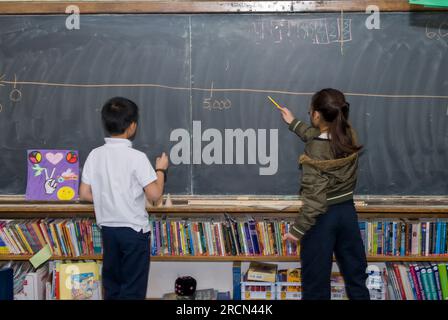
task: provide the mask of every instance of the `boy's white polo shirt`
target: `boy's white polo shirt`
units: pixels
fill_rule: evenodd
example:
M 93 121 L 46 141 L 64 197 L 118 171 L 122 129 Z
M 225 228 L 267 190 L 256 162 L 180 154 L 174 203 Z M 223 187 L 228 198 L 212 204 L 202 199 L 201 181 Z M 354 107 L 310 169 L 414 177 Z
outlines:
M 148 214 L 145 207 L 146 201 L 146 197 L 143 188 L 157 179 L 157 175 L 148 158 L 144 153 L 132 148 L 132 143 L 129 139 L 113 138 L 105 138 L 106 144 L 91 151 L 84 165 L 82 173 L 82 182 L 91 186 L 97 223 L 99 226 L 118 227 L 130 227 L 139 233 L 142 229 L 145 233 L 149 231 L 149 227 Z

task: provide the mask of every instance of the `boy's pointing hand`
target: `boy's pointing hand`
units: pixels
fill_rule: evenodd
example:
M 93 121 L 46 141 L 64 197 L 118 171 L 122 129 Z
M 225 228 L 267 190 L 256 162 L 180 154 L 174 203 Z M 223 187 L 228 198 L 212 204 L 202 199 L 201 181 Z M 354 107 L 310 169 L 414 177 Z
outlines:
M 168 167 L 169 163 L 168 156 L 163 152 L 161 156 L 156 158 L 156 169 L 161 169 L 166 170 Z

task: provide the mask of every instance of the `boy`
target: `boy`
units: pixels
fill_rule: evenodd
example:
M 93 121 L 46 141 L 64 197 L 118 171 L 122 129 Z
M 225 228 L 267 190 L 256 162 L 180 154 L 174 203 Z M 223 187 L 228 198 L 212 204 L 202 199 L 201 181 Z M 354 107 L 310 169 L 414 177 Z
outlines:
M 102 276 L 105 299 L 144 299 L 146 294 L 149 270 L 150 248 L 150 239 L 148 215 L 145 206 L 145 197 L 151 201 L 155 201 L 162 196 L 168 163 L 168 158 L 165 153 L 156 159 L 156 170 L 154 170 L 145 154 L 132 148 L 132 141 L 136 133 L 138 122 L 138 106 L 133 102 L 123 97 L 116 97 L 107 101 L 102 109 L 102 120 L 105 131 L 111 137 L 105 138 L 105 144 L 91 151 L 84 165 L 80 188 L 80 199 L 93 202 L 97 223 L 101 229 L 103 244 L 103 267 Z

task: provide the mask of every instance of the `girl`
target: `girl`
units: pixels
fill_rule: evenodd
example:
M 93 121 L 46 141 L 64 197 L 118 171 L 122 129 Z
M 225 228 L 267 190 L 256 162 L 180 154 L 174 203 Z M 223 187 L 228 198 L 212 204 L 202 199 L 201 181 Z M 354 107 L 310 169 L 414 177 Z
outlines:
M 349 299 L 370 299 L 366 283 L 367 276 L 366 271 L 367 265 L 365 253 L 353 200 L 353 193 L 357 178 L 358 153 L 362 147 L 357 145 L 355 133 L 348 122 L 349 104 L 341 92 L 334 89 L 323 89 L 313 95 L 309 111 L 312 127 L 296 119 L 288 108 L 282 109 L 282 116 L 291 131 L 295 132 L 305 143 L 305 153 L 298 158 L 302 168 L 301 195 L 304 203 L 299 215 L 284 236 L 283 240 L 300 241 L 300 252 L 302 276 L 302 292 L 304 300 L 331 299 L 331 288 L 330 283 L 333 254 L 334 253 L 346 286 L 346 291 Z

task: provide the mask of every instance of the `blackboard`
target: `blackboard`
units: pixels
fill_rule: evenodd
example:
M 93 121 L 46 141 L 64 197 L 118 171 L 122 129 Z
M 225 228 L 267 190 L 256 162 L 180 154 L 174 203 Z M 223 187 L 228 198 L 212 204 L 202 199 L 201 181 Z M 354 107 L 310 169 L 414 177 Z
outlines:
M 365 24 L 368 15 L 361 13 L 174 15 L 81 15 L 80 30 L 68 30 L 65 24 L 66 16 L 0 16 L 0 194 L 24 194 L 26 182 L 26 149 L 79 149 L 82 165 L 91 149 L 104 144 L 99 109 L 108 97 L 122 95 L 134 100 L 141 108 L 141 119 L 134 147 L 148 154 L 151 161 L 162 151 L 173 153 L 176 163 L 171 165 L 166 191 L 173 194 L 210 195 L 220 194 L 293 195 L 298 193 L 300 169 L 296 160 L 304 145 L 287 128 L 267 96 L 272 96 L 306 122 L 311 93 L 325 87 L 335 87 L 345 92 L 351 105 L 351 121 L 365 147 L 360 160 L 359 178 L 356 193 L 363 195 L 446 195 L 448 189 L 448 13 L 380 13 L 380 29 L 368 29 Z M 232 134 L 239 134 L 244 144 L 230 152 Z M 184 154 L 176 152 L 183 140 Z

